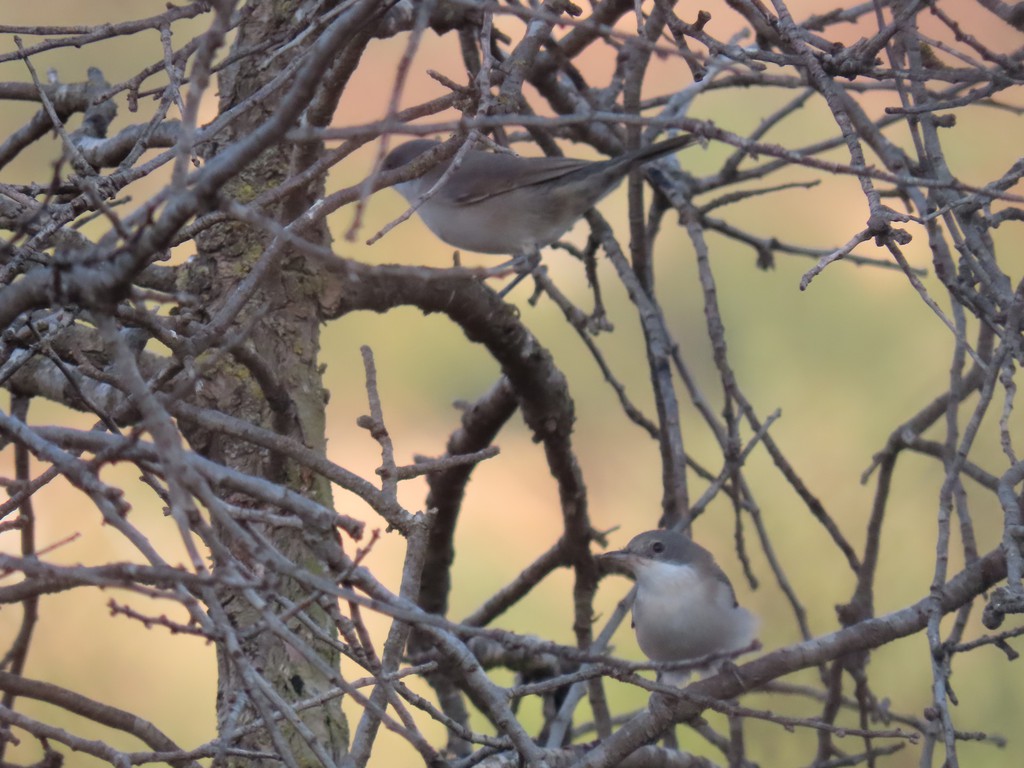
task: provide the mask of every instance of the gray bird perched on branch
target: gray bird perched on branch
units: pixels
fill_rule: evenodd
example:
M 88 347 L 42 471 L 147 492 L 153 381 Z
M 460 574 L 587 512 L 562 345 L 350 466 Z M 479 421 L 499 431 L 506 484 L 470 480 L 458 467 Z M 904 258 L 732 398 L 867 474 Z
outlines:
M 484 253 L 511 254 L 519 265 L 539 253 L 539 249 L 552 243 L 572 227 L 579 218 L 616 187 L 632 168 L 684 147 L 695 141 L 695 136 L 687 135 L 668 139 L 603 161 L 592 161 L 554 157 L 521 157 L 471 149 L 443 185 L 419 205 L 418 213 L 429 229 L 444 242 L 457 248 Z M 413 205 L 436 184 L 452 163 L 450 159 L 434 166 L 417 178 L 396 184 L 395 188 Z M 423 139 L 404 143 L 390 152 L 383 163 L 386 170 L 398 169 L 441 142 Z
M 626 569 L 635 576 L 637 588 L 633 609 L 633 624 L 641 651 L 653 661 L 689 661 L 713 654 L 724 654 L 740 650 L 751 644 L 756 634 L 757 621 L 753 614 L 739 606 L 729 580 L 708 551 L 683 534 L 667 530 L 655 530 L 639 534 L 631 540 L 625 549 L 604 554 L 601 559 L 614 566 Z M 667 684 L 681 684 L 689 675 L 689 671 L 665 672 L 661 679 Z

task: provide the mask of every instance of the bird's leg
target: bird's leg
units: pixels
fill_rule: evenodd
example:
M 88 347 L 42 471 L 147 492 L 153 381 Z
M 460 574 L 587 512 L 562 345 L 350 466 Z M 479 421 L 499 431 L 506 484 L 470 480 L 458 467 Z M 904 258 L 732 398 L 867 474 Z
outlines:
M 535 247 L 530 250 L 517 253 L 512 260 L 504 265 L 506 268 L 511 267 L 516 273 L 515 278 L 504 288 L 498 294 L 500 298 L 504 298 L 508 293 L 526 277 L 534 272 L 540 265 L 541 257 L 539 249 Z
M 744 690 L 748 690 L 750 687 L 743 675 L 738 666 L 730 660 L 727 659 L 720 664 L 718 668 L 718 672 L 722 672 L 730 674 Z
M 672 751 L 679 751 L 679 744 L 675 726 L 673 725 L 666 730 L 662 735 L 662 743 L 665 748 Z
M 513 265 L 517 272 L 525 274 L 530 274 L 540 265 L 541 259 L 540 249 L 535 246 L 529 250 L 520 252 L 516 254 L 513 260 Z

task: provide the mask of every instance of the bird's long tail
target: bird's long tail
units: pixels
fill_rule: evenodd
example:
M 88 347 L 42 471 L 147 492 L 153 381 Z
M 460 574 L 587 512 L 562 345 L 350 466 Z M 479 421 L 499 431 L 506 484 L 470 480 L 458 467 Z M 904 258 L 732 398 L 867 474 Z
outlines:
M 644 163 L 669 153 L 677 151 L 695 142 L 698 138 L 692 134 L 687 134 L 664 140 L 630 152 L 624 153 L 619 159 L 623 160 L 630 166 Z

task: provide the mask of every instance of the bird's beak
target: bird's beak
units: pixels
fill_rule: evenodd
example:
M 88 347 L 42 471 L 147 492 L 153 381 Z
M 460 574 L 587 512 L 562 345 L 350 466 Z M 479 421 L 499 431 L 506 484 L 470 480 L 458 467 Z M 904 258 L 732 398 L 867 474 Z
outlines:
M 633 576 L 633 567 L 634 555 L 624 550 L 615 550 L 603 554 L 598 557 L 599 562 L 610 572 Z

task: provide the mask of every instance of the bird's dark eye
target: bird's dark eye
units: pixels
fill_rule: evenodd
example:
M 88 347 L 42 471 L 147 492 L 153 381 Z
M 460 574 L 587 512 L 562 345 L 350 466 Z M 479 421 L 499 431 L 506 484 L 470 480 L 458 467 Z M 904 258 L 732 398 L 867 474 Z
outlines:
M 661 554 L 665 549 L 665 543 L 658 541 L 654 541 L 651 546 L 651 550 L 656 554 Z

